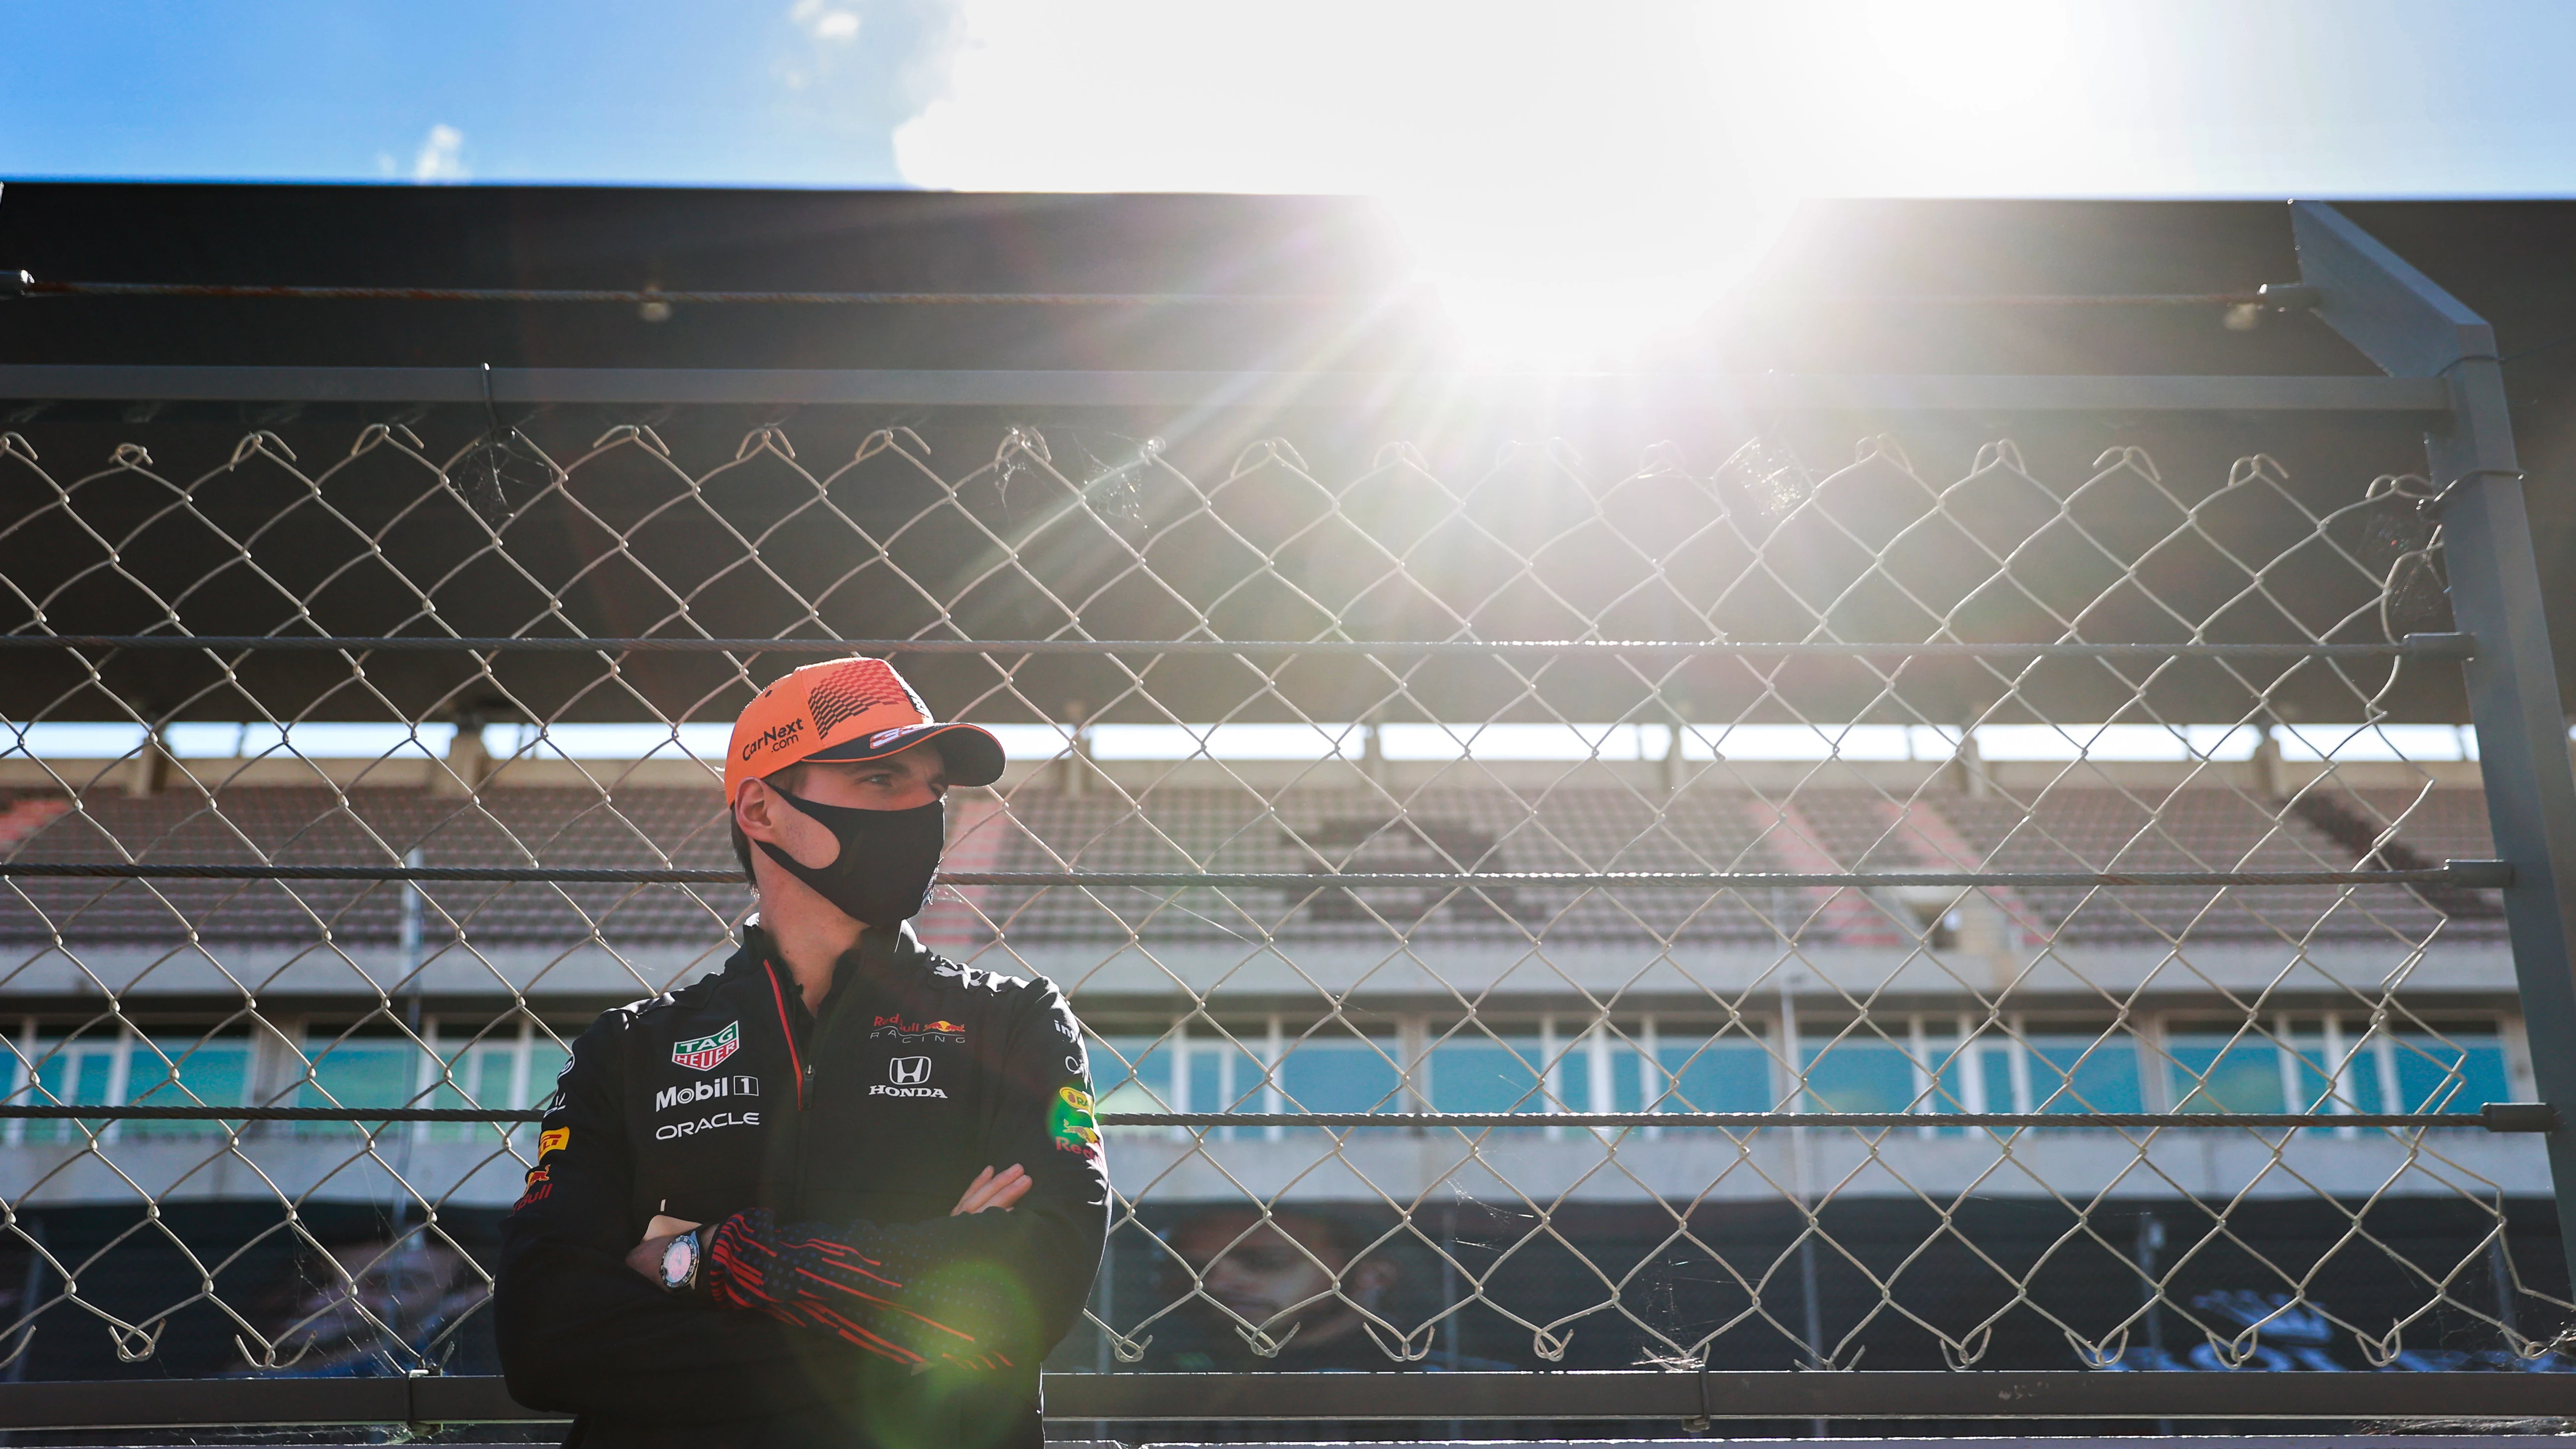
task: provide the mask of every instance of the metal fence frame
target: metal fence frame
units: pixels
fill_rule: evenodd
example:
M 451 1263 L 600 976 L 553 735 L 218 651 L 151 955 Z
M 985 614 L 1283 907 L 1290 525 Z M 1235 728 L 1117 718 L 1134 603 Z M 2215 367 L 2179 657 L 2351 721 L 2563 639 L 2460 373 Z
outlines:
M 2451 862 L 2439 870 L 2322 872 L 2276 878 L 2243 872 L 2023 877 L 2002 873 L 1725 877 L 1752 886 L 2413 883 L 2500 888 L 2542 1104 L 2497 1104 L 2482 1114 L 2387 1114 L 2384 1126 L 2473 1124 L 2546 1135 L 2563 1243 L 2576 1242 L 2576 1130 L 2556 1106 L 2576 1101 L 2576 785 L 2494 339 L 2486 323 L 2330 206 L 2294 206 L 2300 284 L 2268 291 L 2281 305 L 2307 306 L 2384 370 L 2384 377 L 1789 377 L 1688 379 L 1696 395 L 1771 411 L 2296 413 L 2420 417 L 2448 552 L 2457 635 L 2412 635 L 2400 646 L 2287 646 L 2286 653 L 2463 658 L 2498 862 Z M 1322 1411 L 1313 1386 L 1266 1374 L 1049 1375 L 1050 1414 L 1066 1419 L 2025 1418 L 2359 1419 L 2576 1414 L 2576 1376 L 2468 1374 L 2319 1375 L 2042 1372 L 1725 1373 L 1702 1370 L 1339 1376 Z M 47 402 L 912 404 L 930 406 L 1337 405 L 1457 379 L 1282 374 L 216 367 L 0 365 L 0 398 Z M 239 1380 L 120 1384 L 109 1402 L 83 1383 L 0 1383 L 0 1429 L 133 1428 L 220 1424 L 465 1423 L 544 1419 L 509 1402 L 496 1379 L 417 1377 L 372 1381 Z M 696 880 L 723 872 L 317 867 L 55 867 L 0 863 L 0 875 L 448 880 Z M 773 640 L 369 640 L 0 635 L 0 650 L 56 647 L 569 649 L 798 647 Z M 2276 646 L 1741 645 L 1745 653 L 1923 654 L 2286 652 Z M 1284 651 L 1365 653 L 1719 650 L 1731 645 L 1492 643 L 1275 645 Z M 298 1117 L 310 1109 L 0 1108 L 11 1117 Z M 1119 643 L 874 641 L 890 652 L 1118 652 Z M 2382 1118 L 2281 1115 L 2256 1119 L 2163 1113 L 2117 1119 L 2152 1126 L 2384 1125 Z M 1236 876 L 1028 876 L 973 877 L 987 884 L 1225 884 Z M 1700 1114 L 1711 1125 L 1900 1125 L 1918 1120 L 1810 1114 Z M 524 1112 L 324 1111 L 333 1120 L 512 1120 Z M 1134 1125 L 1271 1124 L 1259 1114 L 1139 1115 Z M 1130 641 L 1136 651 L 1243 653 L 1272 645 Z M 1370 875 L 1348 884 L 1489 884 L 1508 877 Z M 1946 1117 L 1964 1125 L 2042 1125 L 2039 1116 Z M 1478 1114 L 1431 1114 L 1424 1122 L 1482 1126 Z M 1576 1114 L 1551 1122 L 1617 1124 L 1619 1114 Z M 1633 379 L 1585 382 L 1602 391 L 1657 384 Z M 1285 1125 L 1336 1125 L 1329 1115 L 1275 1119 Z M 838 653 L 869 641 L 815 642 Z M 1348 1125 L 1413 1121 L 1376 1114 Z

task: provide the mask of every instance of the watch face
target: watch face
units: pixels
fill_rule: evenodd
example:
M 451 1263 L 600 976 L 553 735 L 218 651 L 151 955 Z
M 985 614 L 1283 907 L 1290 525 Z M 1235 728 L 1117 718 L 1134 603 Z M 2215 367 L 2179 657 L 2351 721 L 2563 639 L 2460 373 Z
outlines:
M 695 1245 L 688 1236 L 684 1235 L 673 1240 L 666 1248 L 662 1265 L 662 1274 L 665 1285 L 675 1287 L 688 1281 L 692 1273 Z

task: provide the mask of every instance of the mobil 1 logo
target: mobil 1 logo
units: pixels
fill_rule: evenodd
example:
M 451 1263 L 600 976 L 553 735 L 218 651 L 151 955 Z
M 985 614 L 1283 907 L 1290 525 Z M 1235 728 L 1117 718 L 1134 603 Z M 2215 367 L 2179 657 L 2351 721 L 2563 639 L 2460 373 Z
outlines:
M 661 1089 L 654 1098 L 654 1110 L 660 1112 L 681 1108 L 694 1108 L 713 1101 L 740 1098 L 757 1098 L 760 1094 L 759 1078 L 751 1075 L 729 1075 L 706 1078 L 692 1083 Z

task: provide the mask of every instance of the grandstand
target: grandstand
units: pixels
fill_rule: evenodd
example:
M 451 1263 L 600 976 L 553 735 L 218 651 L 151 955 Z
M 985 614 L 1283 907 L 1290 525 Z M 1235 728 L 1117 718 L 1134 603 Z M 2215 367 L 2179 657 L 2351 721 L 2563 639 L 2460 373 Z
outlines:
M 2460 1126 L 2412 1142 L 2349 1126 L 2156 1157 L 2154 1175 L 2084 1112 L 2445 1112 L 2534 1096 L 2509 954 L 2488 892 L 2431 903 L 2402 888 L 1780 889 L 1731 895 L 1523 884 L 1485 889 L 1292 885 L 1261 889 L 957 887 L 920 924 L 937 948 L 1071 983 L 1090 1026 L 1105 1112 L 1526 1112 L 1531 1126 L 1489 1134 L 1474 1165 L 1555 1208 L 1592 1252 L 1655 1257 L 1650 1215 L 1689 1199 L 1740 1243 L 1743 1213 L 1776 1215 L 1789 1149 L 1698 1125 L 1652 1129 L 1607 1177 L 1597 1136 L 1544 1118 L 1586 1112 L 1909 1112 L 1924 1124 L 1867 1140 L 1811 1143 L 1807 1172 L 1836 1186 L 1837 1240 L 1912 1248 L 1926 1194 L 2028 1213 L 2097 1195 L 2119 1222 L 2190 1221 L 2211 1200 L 2268 1201 L 2276 1239 L 2333 1238 L 2334 1199 L 2367 1200 L 2463 1257 L 2482 1228 L 2449 1212 L 2464 1177 L 2520 1203 L 2517 1233 L 2545 1231 L 2546 1163 L 2530 1142 Z M 11 1032 L 45 1099 L 94 1103 L 505 1106 L 541 1099 L 569 1040 L 604 1003 L 713 967 L 744 898 L 717 888 L 422 884 L 407 939 L 405 889 L 380 883 L 28 880 L 0 923 L 17 968 Z M 1851 766 L 1871 778 L 1768 794 L 1694 761 L 1668 796 L 1663 765 L 1480 760 L 1478 785 L 1395 779 L 1433 766 L 1379 765 L 1403 812 L 1351 762 L 1322 762 L 1271 788 L 1171 782 L 1239 767 L 1212 761 L 1086 762 L 1087 788 L 1065 789 L 1069 758 L 1031 762 L 956 814 L 951 860 L 1002 872 L 1659 871 L 2352 869 L 2355 850 L 2252 792 L 2254 764 L 2118 765 L 2120 783 L 2042 788 L 2033 809 L 2013 799 L 2057 765 L 1988 759 L 1973 793 L 1951 763 Z M 16 792 L 17 860 L 323 861 L 352 852 L 428 865 L 726 865 L 716 791 L 653 783 L 600 791 L 538 783 L 570 762 L 505 763 L 470 797 L 419 786 L 252 785 L 128 794 L 115 766 L 52 761 L 54 775 L 100 777 L 76 811 L 62 793 Z M 1462 1152 L 1402 1126 L 1363 1130 L 1337 1155 L 1314 1128 L 1112 1128 L 1114 1157 L 1146 1223 L 1239 1195 L 1354 1209 L 1462 1188 Z M 165 1205 L 241 1202 L 239 1173 L 197 1170 L 223 1123 L 11 1122 L 6 1143 L 46 1209 L 127 1201 L 139 1180 Z M 2399 825 L 2375 849 L 2483 859 L 2479 790 L 2462 768 L 2390 763 L 2417 789 L 2371 788 L 2371 765 L 2342 766 L 2353 809 Z M 442 1184 L 441 1221 L 468 1233 L 518 1194 L 518 1169 L 487 1127 L 421 1122 L 402 1129 L 399 1171 Z M 382 1165 L 353 1158 L 351 1125 L 281 1122 L 257 1148 L 262 1190 L 351 1208 L 394 1200 Z M 2016 1147 L 2010 1174 L 1945 1114 L 2065 1113 Z M 2117 1260 L 2052 1269 L 2068 1301 L 2124 1286 Z M 1529 1261 L 1522 1295 L 1581 1302 L 1567 1264 Z M 1457 1336 L 1476 1361 L 1513 1362 L 1508 1330 L 1469 1318 Z M 2373 997 L 2349 978 L 2398 952 L 2408 989 Z M 1862 1317 L 1868 1285 L 1827 1274 L 1825 1312 Z M 1577 1360 L 1615 1367 L 1648 1345 L 1615 1338 Z M 2024 1343 L 2036 1366 L 2060 1361 L 2062 1342 Z M 99 1020 L 96 987 L 116 993 L 122 1023 Z M 321 761 L 321 773 L 365 778 L 366 761 Z M 183 762 L 200 779 L 240 768 L 221 760 Z

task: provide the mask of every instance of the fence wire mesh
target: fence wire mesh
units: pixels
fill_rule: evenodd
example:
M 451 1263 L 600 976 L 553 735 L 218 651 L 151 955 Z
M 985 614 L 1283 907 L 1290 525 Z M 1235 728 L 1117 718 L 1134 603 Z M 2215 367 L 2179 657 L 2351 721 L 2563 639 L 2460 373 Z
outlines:
M 2001 439 L 1945 464 L 1874 435 L 1842 462 L 1769 434 L 1698 464 L 1667 445 L 1622 470 L 1547 444 L 1484 455 L 1409 445 L 1311 463 L 1286 439 L 1203 456 L 1151 439 L 1001 427 L 970 444 L 892 426 L 825 456 L 767 425 L 719 448 L 631 424 L 591 437 L 556 419 L 434 450 L 405 423 L 251 431 L 211 458 L 133 423 L 103 464 L 0 439 L 0 582 L 7 599 L 0 999 L 14 1107 L 525 1111 L 594 1012 L 712 970 L 744 915 L 717 792 L 726 725 L 754 687 L 817 654 L 714 640 L 885 640 L 941 715 L 995 724 L 1016 758 L 1000 785 L 953 797 L 947 881 L 917 931 L 958 961 L 1059 981 L 1085 1016 L 1118 1197 L 1109 1264 L 1060 1368 L 1603 1367 L 2552 1368 L 2569 1311 L 2537 1145 L 2466 1126 L 2370 1122 L 2531 1096 L 2497 897 L 2442 863 L 2492 856 L 2454 660 L 2420 638 L 2450 631 L 2441 536 L 2421 477 L 2293 473 L 2260 453 L 2170 476 L 2130 445 L 2035 465 Z M 487 1247 L 535 1148 L 520 1120 L 165 1120 L 129 1114 L 6 1120 L 0 1346 L 14 1375 L 387 1373 L 489 1367 Z M 585 879 L 452 879 L 458 870 L 591 871 Z M 2195 1113 L 2330 1119 L 2196 1126 Z

